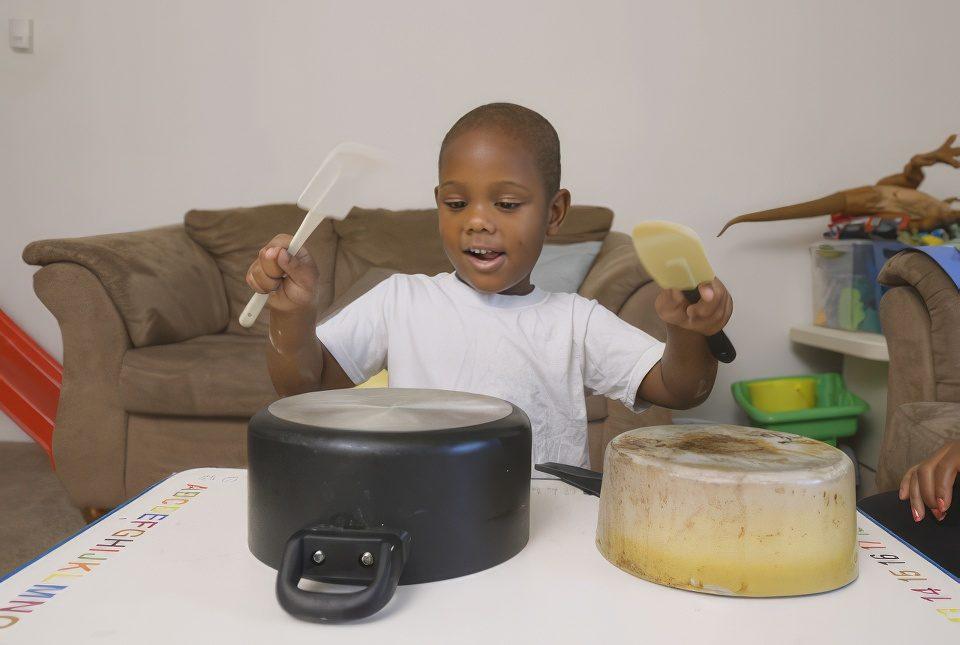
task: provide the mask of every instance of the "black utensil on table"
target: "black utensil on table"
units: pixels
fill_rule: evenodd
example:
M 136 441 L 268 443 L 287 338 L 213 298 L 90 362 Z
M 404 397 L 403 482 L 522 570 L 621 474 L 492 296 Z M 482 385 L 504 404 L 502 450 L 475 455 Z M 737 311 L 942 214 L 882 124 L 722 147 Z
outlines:
M 552 462 L 534 465 L 535 470 L 555 476 L 563 482 L 575 487 L 590 495 L 600 496 L 602 481 L 602 473 L 578 467 Z

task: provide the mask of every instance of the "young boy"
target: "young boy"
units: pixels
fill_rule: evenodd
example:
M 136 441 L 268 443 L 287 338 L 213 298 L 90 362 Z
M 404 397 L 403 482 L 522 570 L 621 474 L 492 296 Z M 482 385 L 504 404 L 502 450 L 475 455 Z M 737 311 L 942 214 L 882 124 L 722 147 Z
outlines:
M 557 232 L 570 204 L 570 192 L 560 188 L 560 151 L 557 133 L 544 117 L 519 105 L 501 103 L 481 106 L 464 115 L 444 137 L 439 156 L 439 184 L 435 189 L 443 247 L 456 272 L 434 276 L 395 274 L 317 327 L 318 275 L 313 261 L 303 249 L 293 258 L 285 250 L 292 238 L 280 234 L 263 248 L 247 273 L 247 283 L 259 293 L 271 293 L 268 362 L 273 383 L 282 397 L 320 389 L 350 388 L 388 367 L 390 386 L 445 389 L 488 395 L 510 401 L 526 412 L 532 424 L 534 461 L 588 466 L 584 389 L 610 396 L 637 412 L 651 403 L 680 410 L 700 404 L 711 391 L 717 369 L 704 338 L 722 329 L 732 314 L 732 300 L 719 279 L 700 286 L 702 301 L 691 306 L 678 291 L 663 291 L 655 301 L 656 312 L 667 324 L 667 343 L 661 343 L 599 305 L 574 294 L 543 292 L 529 281 L 546 236 Z

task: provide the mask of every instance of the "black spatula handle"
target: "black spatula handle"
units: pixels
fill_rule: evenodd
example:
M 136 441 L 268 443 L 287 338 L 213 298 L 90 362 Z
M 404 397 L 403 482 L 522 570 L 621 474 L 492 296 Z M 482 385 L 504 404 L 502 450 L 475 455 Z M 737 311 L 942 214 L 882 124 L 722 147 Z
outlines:
M 736 358 L 736 350 L 723 330 L 719 332 L 707 337 L 707 343 L 712 355 L 719 361 L 723 363 L 730 363 Z M 698 289 L 689 289 L 682 292 L 685 297 L 690 303 L 695 304 L 701 300 L 701 295 Z
M 534 469 L 555 476 L 562 481 L 591 495 L 600 497 L 602 482 L 602 473 L 555 462 L 549 462 L 540 464 L 535 464 Z

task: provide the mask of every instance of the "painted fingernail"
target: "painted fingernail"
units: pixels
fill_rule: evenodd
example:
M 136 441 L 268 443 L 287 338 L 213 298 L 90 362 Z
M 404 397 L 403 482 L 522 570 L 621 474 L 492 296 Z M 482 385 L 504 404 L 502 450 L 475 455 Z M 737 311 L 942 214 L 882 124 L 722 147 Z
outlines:
M 946 509 L 945 500 L 942 498 L 938 497 L 937 500 L 938 505 L 938 509 L 941 513 L 945 513 Z
M 921 520 L 920 514 L 918 510 L 914 508 L 913 507 L 912 512 L 915 522 L 920 522 Z

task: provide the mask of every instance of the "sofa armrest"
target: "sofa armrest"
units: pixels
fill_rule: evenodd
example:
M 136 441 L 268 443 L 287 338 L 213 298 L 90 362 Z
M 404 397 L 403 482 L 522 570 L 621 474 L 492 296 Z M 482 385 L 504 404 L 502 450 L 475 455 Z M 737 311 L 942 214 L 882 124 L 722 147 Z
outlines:
M 933 362 L 934 352 L 931 335 L 931 321 L 925 304 L 919 293 L 912 286 L 897 286 L 889 290 L 881 300 L 879 311 L 883 331 L 887 341 L 889 360 L 886 418 L 886 428 L 890 427 L 893 415 L 901 404 L 936 400 L 936 385 Z
M 960 402 L 960 336 L 955 331 L 960 328 L 960 298 L 957 287 L 946 273 L 926 254 L 916 251 L 902 251 L 886 262 L 878 277 L 880 283 L 894 287 L 881 300 L 881 322 L 891 348 L 891 376 L 898 368 L 911 373 L 930 365 L 933 397 L 925 400 Z M 925 311 L 912 307 L 908 310 L 893 306 L 895 301 L 905 305 L 911 304 L 900 289 L 908 289 L 918 297 L 912 300 L 920 304 Z M 896 355 L 902 355 L 903 359 L 898 361 Z
M 960 403 L 918 402 L 904 404 L 897 407 L 887 422 L 884 439 L 881 449 L 876 479 L 878 491 L 893 490 L 898 488 L 903 476 L 909 468 L 932 455 L 947 442 L 960 440 Z
M 29 264 L 45 266 L 62 261 L 82 265 L 99 279 L 124 322 L 132 344 L 137 347 L 170 343 L 221 331 L 227 326 L 228 311 L 222 276 L 212 258 L 187 236 L 183 226 L 176 225 L 142 231 L 68 239 L 44 240 L 31 243 L 24 250 L 22 259 Z
M 59 322 L 63 343 L 64 374 L 53 437 L 53 452 L 58 474 L 72 502 L 79 507 L 110 508 L 125 499 L 124 476 L 126 441 L 126 416 L 119 398 L 119 378 L 122 359 L 131 342 L 122 319 L 99 278 L 86 268 L 71 262 L 57 262 L 44 267 L 34 274 L 34 291 Z

